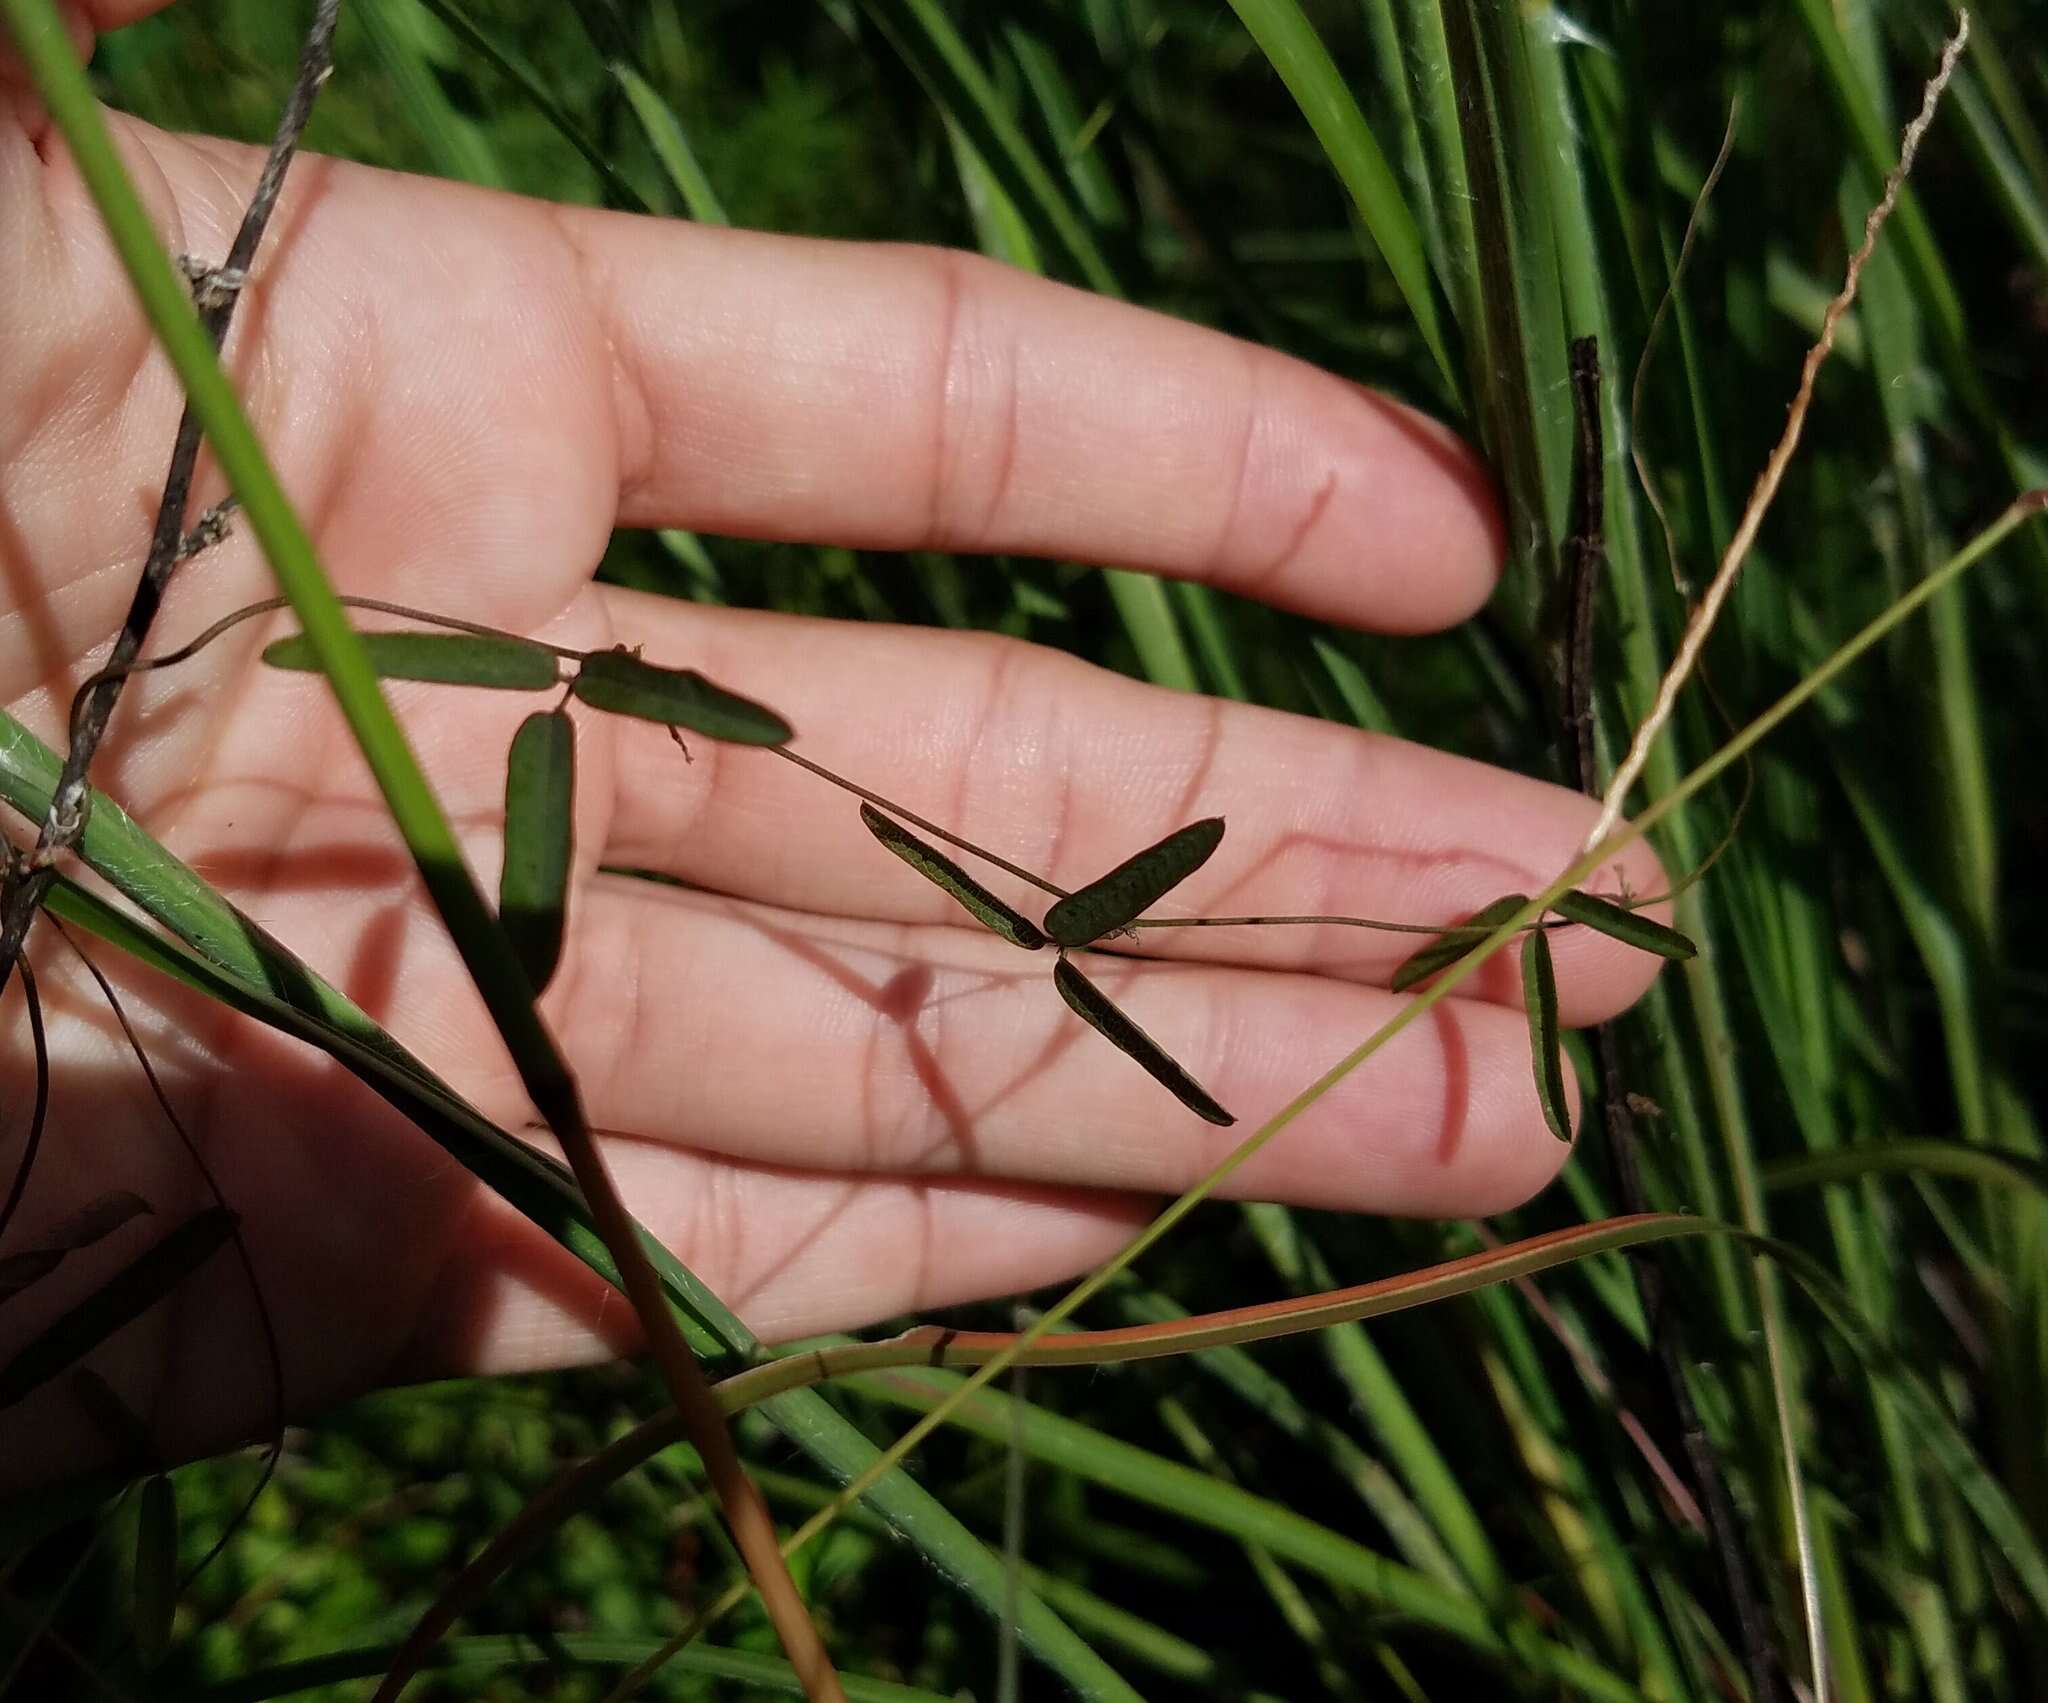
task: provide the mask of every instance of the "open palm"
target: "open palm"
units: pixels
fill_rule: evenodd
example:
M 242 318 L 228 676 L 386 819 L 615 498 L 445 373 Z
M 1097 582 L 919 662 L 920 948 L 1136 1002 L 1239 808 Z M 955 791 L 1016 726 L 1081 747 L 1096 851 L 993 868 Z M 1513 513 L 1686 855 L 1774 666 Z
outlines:
M 1150 688 L 1014 641 L 687 606 L 592 584 L 591 569 L 616 525 L 874 546 L 1030 553 L 1149 567 L 1355 626 L 1420 631 L 1467 616 L 1489 592 L 1500 545 L 1482 474 L 1421 418 L 1289 359 L 947 252 L 798 241 L 575 210 L 311 158 L 298 163 L 227 352 L 249 408 L 340 587 L 589 648 L 625 641 L 776 707 L 798 732 L 794 747 L 1070 888 L 1193 817 L 1228 817 L 1224 846 L 1168 907 L 1446 919 L 1553 875 L 1585 835 L 1591 807 L 1560 789 L 1345 728 Z M 659 730 L 579 713 L 577 871 L 564 962 L 543 1007 L 579 1077 L 630 1205 L 760 1333 L 773 1339 L 1049 1282 L 1107 1255 L 1158 1195 L 1191 1182 L 1230 1144 L 1071 1018 L 1037 958 L 982 932 L 866 835 L 849 800 L 770 752 L 693 741 L 688 765 Z M 124 978 L 154 1061 L 239 1212 L 281 1332 L 295 1410 L 401 1377 L 555 1364 L 632 1345 L 632 1318 L 597 1282 L 330 1062 L 137 973 Z M 96 781 L 501 1124 L 523 1125 L 527 1103 L 321 682 L 255 665 L 284 620 L 242 627 L 187 667 L 133 686 L 95 770 Z M 13 281 L 0 332 L 0 694 L 49 739 L 127 606 L 179 403 L 63 149 L 0 66 L 0 241 Z M 1236 1177 L 1240 1191 L 1322 1207 L 1465 1216 L 1517 1204 L 1556 1171 L 1509 978 L 1490 973 L 1346 1082 Z M 1090 973 L 1243 1119 L 1262 1119 L 1386 1017 L 1401 938 L 1309 929 L 1177 936 L 1172 966 L 1097 963 Z M 53 1012 L 52 1134 L 6 1251 L 105 1188 L 131 1188 L 173 1217 L 203 1197 L 110 1024 L 43 932 L 30 942 Z M 266 1380 L 238 1273 L 221 1261 L 116 1341 L 99 1365 L 179 1455 L 262 1423 Z M 461 689 L 394 685 L 391 695 L 483 878 L 495 876 L 506 744 L 531 701 Z M 172 247 L 205 260 L 223 253 L 260 161 L 247 149 L 120 124 L 125 153 Z M 254 545 L 238 536 L 183 569 L 150 648 L 161 651 L 273 588 Z M 1609 1016 L 1643 989 L 1651 961 L 1572 930 L 1558 952 L 1566 1020 Z M 11 1482 L 91 1458 L 55 1385 L 12 1416 Z M 92 1278 L 85 1257 L 0 1316 L 13 1344 Z M 1637 892 L 1658 879 L 1644 853 L 1624 873 Z M 150 7 L 90 8 L 102 28 Z

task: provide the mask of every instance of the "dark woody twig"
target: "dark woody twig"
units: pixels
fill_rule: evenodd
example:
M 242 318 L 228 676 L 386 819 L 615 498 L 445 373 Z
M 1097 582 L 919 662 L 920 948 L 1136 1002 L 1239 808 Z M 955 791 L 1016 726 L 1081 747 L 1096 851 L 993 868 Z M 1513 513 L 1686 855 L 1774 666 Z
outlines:
M 1629 1260 L 1659 1366 L 1671 1420 L 1679 1434 L 1721 1570 L 1754 1700 L 1767 1703 L 1782 1696 L 1781 1670 L 1756 1590 L 1726 1477 L 1694 1404 L 1685 1372 L 1691 1356 L 1681 1319 L 1669 1303 L 1666 1267 L 1656 1254 L 1638 1249 Z M 1567 576 L 1562 742 L 1565 767 L 1580 790 L 1596 800 L 1601 796 L 1594 742 L 1593 679 L 1595 592 L 1604 554 L 1604 458 L 1598 350 L 1593 338 L 1576 339 L 1569 358 L 1579 439 L 1572 514 L 1565 552 Z M 1650 1211 L 1641 1173 L 1638 1130 L 1623 1082 L 1616 1028 L 1610 1021 L 1592 1029 L 1605 1129 L 1625 1212 Z
M 340 0 L 317 0 L 294 83 L 254 192 L 225 261 L 217 268 L 187 266 L 201 322 L 216 350 L 220 348 L 318 94 L 332 69 L 332 48 Z M 0 992 L 4 990 L 53 874 L 54 859 L 74 845 L 83 831 L 88 797 L 87 772 L 118 702 L 126 673 L 114 672 L 103 677 L 73 720 L 68 755 L 24 873 L 7 881 L 0 909 Z M 143 571 L 107 666 L 121 671 L 138 656 L 177 565 L 224 534 L 228 506 L 220 504 L 187 533 L 184 524 L 202 437 L 189 402 L 182 413 Z
M 1604 554 L 1605 479 L 1598 349 L 1593 338 L 1579 338 L 1570 345 L 1570 375 L 1578 440 L 1570 531 L 1564 545 L 1566 613 L 1563 655 L 1565 764 L 1582 790 L 1594 790 L 1596 783 L 1592 694 L 1595 594 Z

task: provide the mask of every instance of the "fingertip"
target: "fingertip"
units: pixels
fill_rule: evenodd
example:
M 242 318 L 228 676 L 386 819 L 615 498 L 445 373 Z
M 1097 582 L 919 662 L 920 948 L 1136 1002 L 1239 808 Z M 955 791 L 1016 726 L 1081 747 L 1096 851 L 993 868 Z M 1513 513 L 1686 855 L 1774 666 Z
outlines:
M 1450 428 L 1382 394 L 1285 357 L 1270 357 L 1250 388 L 1254 416 L 1233 520 L 1219 559 L 1205 571 L 1217 583 L 1315 617 L 1394 634 L 1435 631 L 1468 617 L 1486 603 L 1504 562 L 1505 534 L 1490 472 Z
M 1555 929 L 1552 939 L 1565 1017 L 1569 1026 L 1582 1027 L 1616 1018 L 1635 1004 L 1647 991 L 1671 959 L 1611 937 L 1581 922 Z M 1647 841 L 1638 839 L 1581 883 L 1577 890 L 1635 910 L 1640 916 L 1671 928 L 1676 907 L 1668 897 L 1647 905 L 1636 903 L 1641 896 L 1666 894 L 1672 885 L 1659 857 Z M 1589 801 L 1588 826 L 1593 818 Z
M 1490 467 L 1451 428 L 1410 406 L 1364 391 L 1377 415 L 1377 434 L 1385 468 L 1377 493 L 1380 514 L 1375 529 L 1382 585 L 1375 624 L 1395 632 L 1432 632 L 1473 616 L 1488 602 L 1504 570 L 1508 536 Z
M 1571 1133 L 1570 1140 L 1560 1140 L 1550 1126 L 1536 1078 L 1534 1036 L 1523 1023 L 1524 1045 L 1503 1047 L 1495 1056 L 1500 1062 L 1499 1074 L 1491 1081 L 1475 1084 L 1472 1117 L 1490 1136 L 1462 1180 L 1466 1214 L 1487 1217 L 1519 1208 L 1551 1185 L 1574 1156 L 1584 1125 L 1585 1098 L 1568 1050 L 1560 1046 L 1565 1107 Z

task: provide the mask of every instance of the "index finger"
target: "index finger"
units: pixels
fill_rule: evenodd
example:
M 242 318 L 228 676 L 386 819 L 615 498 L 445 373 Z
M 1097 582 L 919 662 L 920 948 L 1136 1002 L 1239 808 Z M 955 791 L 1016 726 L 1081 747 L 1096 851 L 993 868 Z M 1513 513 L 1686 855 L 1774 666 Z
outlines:
M 1502 539 L 1486 472 L 1454 436 L 1422 415 L 1304 363 L 1223 335 L 948 250 L 766 236 L 599 212 L 560 212 L 612 345 L 622 450 L 621 519 L 627 523 L 888 549 L 933 548 L 1068 557 L 1197 579 L 1325 619 L 1393 631 L 1429 630 L 1464 618 L 1486 600 L 1498 572 Z

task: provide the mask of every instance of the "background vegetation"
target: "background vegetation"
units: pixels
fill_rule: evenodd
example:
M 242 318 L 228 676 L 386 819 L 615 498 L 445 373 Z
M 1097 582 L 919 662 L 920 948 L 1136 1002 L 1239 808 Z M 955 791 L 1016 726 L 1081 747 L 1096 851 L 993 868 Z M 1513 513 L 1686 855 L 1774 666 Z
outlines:
M 957 243 L 1285 347 L 1457 419 L 1502 467 L 1518 541 L 1512 577 L 1486 618 L 1441 639 L 1395 643 L 1336 632 L 1195 589 L 1108 582 L 1089 565 L 896 557 L 641 534 L 616 539 L 605 573 L 699 599 L 1009 631 L 1169 683 L 1388 728 L 1534 772 L 1556 773 L 1551 647 L 1571 441 L 1566 339 L 1597 334 L 1607 366 L 1609 569 L 1597 652 L 1602 751 L 1619 750 L 1728 531 L 1951 17 L 1935 0 L 1770 0 L 1696 9 L 1596 0 L 1565 13 L 1529 0 L 1036 0 L 470 5 L 487 51 L 435 0 L 352 0 L 309 145 L 377 164 L 781 230 Z M 2048 1655 L 2041 1547 L 2048 1534 L 2048 1243 L 2037 1178 L 2048 803 L 2040 771 L 2048 565 L 2037 526 L 1767 746 L 1738 836 L 1680 920 L 1710 947 L 1621 1027 L 1625 1086 L 1640 1097 L 1648 1200 L 1746 1223 L 1794 1242 L 1845 1292 L 1866 1329 L 1850 1338 L 1725 1241 L 1665 1255 L 1699 1421 L 1729 1480 L 1768 1643 L 1805 1674 L 1804 1575 L 1812 1579 L 1841 1698 L 2023 1698 Z M 1750 1685 L 1722 1563 L 1637 1442 L 1687 1470 L 1629 1269 L 1614 1258 L 1372 1327 L 1098 1375 L 1033 1373 L 1021 1395 L 1052 1420 L 1021 1428 L 998 1402 L 922 1451 L 919 1477 L 994 1543 L 1020 1441 L 1030 1476 L 1026 1576 L 1140 1691 L 1153 1696 L 1742 1696 Z M 1694 692 L 1648 787 L 1657 793 L 2043 472 L 2048 429 L 2048 45 L 2026 0 L 1992 0 L 1821 388 L 1806 448 L 1709 658 L 1716 707 Z M 58 1632 L 130 1695 L 272 1696 L 283 1664 L 401 1637 L 441 1581 L 555 1471 L 659 1405 L 650 1379 L 617 1369 L 381 1394 L 298 1434 L 248 1524 L 185 1598 L 170 1659 L 145 1685 L 124 1648 L 130 1546 L 85 1526 L 44 1543 L 9 1591 L 59 1597 Z M 712 1593 L 732 1565 L 678 1448 L 615 1488 L 466 1621 L 470 1662 L 415 1695 L 586 1697 Z M 1622 1208 L 1610 1152 L 1592 1138 L 1557 1189 L 1491 1224 L 1399 1224 L 1217 1205 L 1089 1314 L 1116 1323 L 1377 1276 Z M 846 1668 L 942 1696 L 995 1696 L 999 1630 L 869 1520 L 851 1518 L 803 1555 L 797 1573 Z M 103 45 L 97 75 L 113 103 L 175 128 L 267 137 L 305 19 L 271 0 L 185 0 Z M 1734 148 L 1646 384 L 1637 440 L 1670 515 L 1673 558 L 1628 464 L 1628 383 L 1736 99 Z M 255 1479 L 253 1457 L 180 1472 L 185 1560 L 207 1550 Z M 741 1434 L 778 1511 L 799 1518 L 824 1492 L 765 1423 Z M 832 1399 L 877 1441 L 901 1429 L 919 1382 L 877 1377 L 834 1387 Z M 1739 785 L 1678 816 L 1661 845 L 1673 868 L 1695 865 L 1730 827 Z M 84 1694 L 47 1645 L 11 1673 L 19 1696 Z M 658 1681 L 657 1696 L 754 1695 L 770 1681 L 698 1670 Z M 1780 1431 L 1796 1436 L 1813 1561 L 1802 1569 Z M 735 1662 L 774 1643 L 752 1609 L 717 1635 Z M 1953 1436 L 1933 1434 L 1910 1403 L 1913 1377 L 1934 1389 Z M 1059 1681 L 1027 1665 L 1022 1695 L 1052 1695 Z

